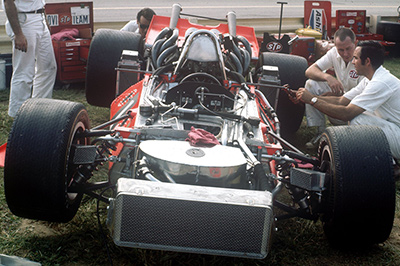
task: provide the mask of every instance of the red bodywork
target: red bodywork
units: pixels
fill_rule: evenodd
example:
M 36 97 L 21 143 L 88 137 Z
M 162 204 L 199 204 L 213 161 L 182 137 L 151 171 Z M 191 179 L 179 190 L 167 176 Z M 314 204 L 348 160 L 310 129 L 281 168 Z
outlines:
M 178 46 L 182 46 L 184 41 L 185 35 L 186 30 L 190 28 L 205 29 L 209 30 L 213 29 L 217 29 L 221 34 L 229 33 L 228 24 L 220 24 L 217 26 L 205 26 L 191 23 L 186 19 L 179 19 L 177 25 L 178 30 L 179 28 L 179 42 Z M 146 36 L 146 45 L 152 45 L 159 32 L 164 28 L 169 26 L 170 18 L 162 16 L 154 16 Z M 245 37 L 251 45 L 252 51 L 252 58 L 258 58 L 259 52 L 259 47 L 257 39 L 255 33 L 254 28 L 242 26 L 237 26 L 236 29 L 237 35 Z

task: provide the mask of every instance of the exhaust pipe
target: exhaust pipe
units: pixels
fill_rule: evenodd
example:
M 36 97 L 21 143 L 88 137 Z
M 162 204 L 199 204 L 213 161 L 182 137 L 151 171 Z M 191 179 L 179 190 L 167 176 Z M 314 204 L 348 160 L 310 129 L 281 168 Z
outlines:
M 229 32 L 231 36 L 236 37 L 236 13 L 233 11 L 229 12 L 228 12 L 227 16 Z
M 173 4 L 171 17 L 170 19 L 170 23 L 169 28 L 173 30 L 174 29 L 176 28 L 179 17 L 182 10 L 182 6 L 179 4 Z

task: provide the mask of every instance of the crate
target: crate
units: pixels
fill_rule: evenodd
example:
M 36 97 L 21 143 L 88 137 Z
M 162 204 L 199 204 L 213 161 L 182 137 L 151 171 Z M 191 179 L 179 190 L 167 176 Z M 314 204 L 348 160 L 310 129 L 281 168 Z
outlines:
M 55 56 L 57 63 L 57 81 L 64 83 L 80 82 L 85 81 L 86 71 L 86 62 L 88 57 L 89 49 L 93 31 L 93 2 L 69 2 L 65 3 L 52 3 L 46 4 L 46 14 L 51 34 L 54 34 L 66 29 L 79 29 L 79 36 L 74 40 L 61 40 L 59 41 L 53 40 L 53 45 Z

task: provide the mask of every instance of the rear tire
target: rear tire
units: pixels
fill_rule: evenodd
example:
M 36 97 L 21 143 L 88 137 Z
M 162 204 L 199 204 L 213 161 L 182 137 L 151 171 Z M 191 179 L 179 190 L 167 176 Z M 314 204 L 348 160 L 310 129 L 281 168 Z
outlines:
M 14 214 L 25 218 L 42 220 L 54 222 L 68 222 L 74 217 L 79 207 L 83 193 L 68 193 L 68 188 L 71 182 L 75 168 L 71 161 L 70 152 L 72 143 L 87 144 L 87 139 L 76 139 L 76 133 L 89 129 L 89 120 L 87 112 L 82 104 L 50 99 L 29 99 L 22 106 L 18 112 L 13 124 L 8 141 L 6 152 L 4 175 L 5 196 L 10 209 Z
M 138 33 L 107 29 L 99 29 L 96 32 L 92 40 L 90 47 L 87 64 L 86 83 L 86 98 L 89 104 L 102 107 L 110 107 L 111 103 L 115 98 L 116 94 L 116 79 L 117 73 L 115 69 L 117 67 L 123 50 L 140 51 L 141 37 Z
M 304 87 L 306 81 L 305 72 L 308 66 L 307 60 L 304 58 L 299 56 L 286 54 L 264 52 L 260 57 L 259 68 L 264 65 L 277 66 L 279 69 L 279 77 L 281 81 L 281 85 L 288 84 L 291 89 L 296 90 L 301 87 Z M 305 108 L 304 104 L 294 104 L 285 92 L 281 91 L 279 94 L 277 110 L 276 111 L 281 124 L 281 133 L 283 137 L 287 137 L 295 133 L 300 127 L 304 114 Z M 260 89 L 274 108 L 275 105 L 275 91 L 268 88 L 259 87 Z
M 321 138 L 318 152 L 321 163 L 321 170 L 327 173 L 328 189 L 324 195 L 325 208 L 322 218 L 325 233 L 330 243 L 338 247 L 357 247 L 370 245 L 383 242 L 389 237 L 393 224 L 395 209 L 395 184 L 393 174 L 392 158 L 389 146 L 383 131 L 377 127 L 367 126 L 338 126 L 327 128 Z
M 377 34 L 380 34 L 384 36 L 384 40 L 386 41 L 395 42 L 399 42 L 400 40 L 400 24 L 399 22 L 385 21 L 379 21 L 377 27 Z

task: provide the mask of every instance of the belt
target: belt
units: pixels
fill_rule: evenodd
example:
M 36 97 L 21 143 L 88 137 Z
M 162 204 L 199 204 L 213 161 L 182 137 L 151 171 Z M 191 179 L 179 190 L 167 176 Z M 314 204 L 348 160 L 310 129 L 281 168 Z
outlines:
M 32 14 L 41 14 L 45 12 L 45 9 L 43 8 L 39 9 L 34 11 L 22 12 L 19 13 Z

